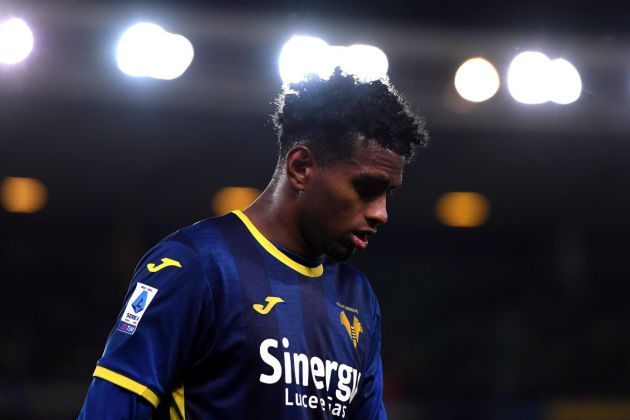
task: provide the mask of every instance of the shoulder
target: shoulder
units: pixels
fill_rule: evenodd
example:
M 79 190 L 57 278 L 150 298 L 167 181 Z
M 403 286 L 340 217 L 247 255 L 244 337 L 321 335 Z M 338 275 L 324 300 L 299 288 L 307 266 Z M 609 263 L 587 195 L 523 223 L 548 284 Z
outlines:
M 365 274 L 363 273 L 357 268 L 349 263 L 343 262 L 338 263 L 334 263 L 330 265 L 336 265 L 338 269 L 341 276 L 351 278 L 358 281 L 362 282 L 369 283 L 369 282 Z
M 338 288 L 340 295 L 351 301 L 356 302 L 359 306 L 368 307 L 370 312 L 374 314 L 380 314 L 378 299 L 367 276 L 354 266 L 348 263 L 332 263 L 331 268 L 338 271 Z
M 352 282 L 355 288 L 364 289 L 368 293 L 374 295 L 370 282 L 366 275 L 353 265 L 343 262 L 345 263 L 334 263 L 337 267 L 339 275 L 340 281 L 344 282 Z
M 190 260 L 195 260 L 200 264 L 205 261 L 208 261 L 208 256 L 212 260 L 213 255 L 228 252 L 225 237 L 226 226 L 234 223 L 235 216 L 231 214 L 227 214 L 222 216 L 202 220 L 173 232 L 164 238 L 146 253 L 139 265 L 141 265 L 147 257 L 160 253 L 169 252 L 182 258 Z
M 230 214 L 220 217 L 203 220 L 173 232 L 160 241 L 145 253 L 136 266 L 134 272 L 134 278 L 143 280 L 147 277 L 156 282 L 165 283 L 172 283 L 175 279 L 179 282 L 191 278 L 206 278 L 206 274 L 215 261 L 221 261 L 221 254 L 227 252 L 223 236 L 217 226 L 221 224 L 223 219 L 229 218 Z

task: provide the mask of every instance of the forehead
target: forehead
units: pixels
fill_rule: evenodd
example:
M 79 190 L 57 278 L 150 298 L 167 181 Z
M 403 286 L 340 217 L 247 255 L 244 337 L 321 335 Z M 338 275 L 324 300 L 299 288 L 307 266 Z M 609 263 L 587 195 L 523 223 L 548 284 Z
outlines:
M 405 164 L 404 157 L 379 145 L 376 141 L 363 138 L 364 139 L 358 139 L 355 145 L 352 157 L 350 159 L 340 163 L 344 168 L 344 172 L 351 176 L 367 176 L 387 179 L 392 186 L 399 186 L 402 182 L 402 176 Z

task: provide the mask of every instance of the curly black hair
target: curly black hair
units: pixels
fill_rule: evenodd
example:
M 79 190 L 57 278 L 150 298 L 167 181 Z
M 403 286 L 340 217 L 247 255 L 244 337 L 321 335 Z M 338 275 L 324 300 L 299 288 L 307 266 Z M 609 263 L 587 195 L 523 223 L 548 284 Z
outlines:
M 329 79 L 325 80 L 313 75 L 302 81 L 290 85 L 276 100 L 277 109 L 272 117 L 278 136 L 280 160 L 284 159 L 288 151 L 297 144 L 306 144 L 313 149 L 319 159 L 324 163 L 329 163 L 350 158 L 352 154 L 354 141 L 359 135 L 376 141 L 383 147 L 405 157 L 408 163 L 416 155 L 416 148 L 426 146 L 428 142 L 428 134 L 424 127 L 424 121 L 421 116 L 411 111 L 406 101 L 391 85 L 384 81 L 361 82 L 353 75 L 343 73 L 338 67 Z

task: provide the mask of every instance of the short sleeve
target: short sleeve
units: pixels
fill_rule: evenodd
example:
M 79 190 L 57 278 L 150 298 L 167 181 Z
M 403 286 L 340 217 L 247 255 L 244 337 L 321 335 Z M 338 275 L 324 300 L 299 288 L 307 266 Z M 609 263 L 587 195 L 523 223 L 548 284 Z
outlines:
M 141 419 L 150 419 L 153 413 L 153 408 L 146 399 L 131 393 L 126 390 L 100 378 L 94 378 L 90 385 L 87 395 L 82 408 L 76 420 L 126 419 L 130 420 Z
M 160 243 L 145 255 L 138 265 L 125 299 L 124 306 L 109 337 L 103 354 L 97 365 L 94 376 L 106 380 L 141 396 L 156 408 L 163 395 L 172 391 L 181 381 L 186 369 L 196 362 L 210 342 L 213 322 L 212 299 L 209 282 L 195 249 L 185 242 L 170 238 Z

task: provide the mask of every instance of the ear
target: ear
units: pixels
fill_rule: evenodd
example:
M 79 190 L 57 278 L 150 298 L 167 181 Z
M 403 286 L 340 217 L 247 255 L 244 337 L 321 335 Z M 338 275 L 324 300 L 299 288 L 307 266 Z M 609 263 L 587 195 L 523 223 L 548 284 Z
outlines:
M 307 182 L 311 174 L 312 168 L 315 163 L 312 152 L 307 146 L 300 145 L 293 148 L 288 152 L 286 160 L 286 172 L 287 178 L 292 188 L 296 191 L 304 191 Z

